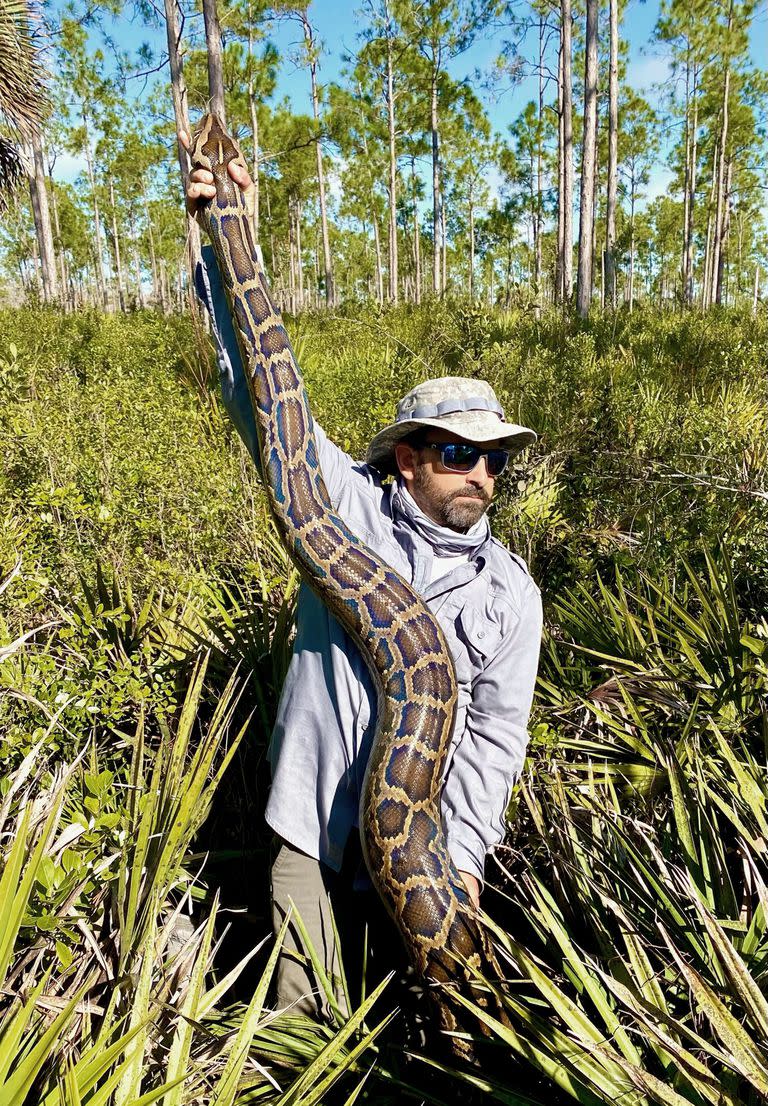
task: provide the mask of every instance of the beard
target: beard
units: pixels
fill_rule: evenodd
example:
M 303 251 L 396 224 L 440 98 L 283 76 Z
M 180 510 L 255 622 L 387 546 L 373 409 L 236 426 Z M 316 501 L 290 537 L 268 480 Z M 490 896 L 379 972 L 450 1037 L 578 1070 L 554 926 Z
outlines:
M 440 525 L 463 534 L 479 521 L 490 505 L 491 497 L 481 489 L 468 485 L 450 492 L 440 493 L 435 490 L 429 467 L 418 463 L 414 471 L 414 489 L 419 506 L 435 521 Z

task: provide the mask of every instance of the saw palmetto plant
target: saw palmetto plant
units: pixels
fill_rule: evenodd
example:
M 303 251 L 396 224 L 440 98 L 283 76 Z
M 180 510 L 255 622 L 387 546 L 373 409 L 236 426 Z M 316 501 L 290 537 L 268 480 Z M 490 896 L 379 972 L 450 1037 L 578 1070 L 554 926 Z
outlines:
M 499 1037 L 543 1072 L 563 1091 L 580 1102 L 759 1103 L 768 1092 L 768 1004 L 766 997 L 768 874 L 767 864 L 766 695 L 768 628 L 762 621 L 749 625 L 740 615 L 727 559 L 706 553 L 699 572 L 687 565 L 675 590 L 650 579 L 618 580 L 615 588 L 578 586 L 557 600 L 542 683 L 543 714 L 560 735 L 560 745 L 540 758 L 521 789 L 519 813 L 523 827 L 513 848 L 500 857 L 506 906 L 498 937 L 507 954 L 513 985 L 508 1004 L 515 1032 L 493 1026 Z M 588 658 L 588 668 L 575 664 L 576 655 Z

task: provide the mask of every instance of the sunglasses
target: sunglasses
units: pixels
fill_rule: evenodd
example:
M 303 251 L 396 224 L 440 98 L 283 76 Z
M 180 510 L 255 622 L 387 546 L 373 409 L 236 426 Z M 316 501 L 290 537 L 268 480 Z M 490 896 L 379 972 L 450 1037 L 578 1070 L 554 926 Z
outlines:
M 433 449 L 439 452 L 441 466 L 448 471 L 460 473 L 469 473 L 476 467 L 482 457 L 485 457 L 488 476 L 493 477 L 500 476 L 506 469 L 510 455 L 509 450 L 497 449 L 485 450 L 469 443 L 457 442 L 447 443 L 424 443 L 423 448 Z

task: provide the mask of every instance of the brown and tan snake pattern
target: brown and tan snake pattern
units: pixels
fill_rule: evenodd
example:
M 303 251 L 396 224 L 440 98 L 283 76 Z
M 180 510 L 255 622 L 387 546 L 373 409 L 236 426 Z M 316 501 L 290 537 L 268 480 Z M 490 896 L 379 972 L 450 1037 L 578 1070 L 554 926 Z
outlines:
M 457 688 L 453 663 L 440 625 L 413 588 L 350 532 L 331 504 L 319 466 L 312 421 L 302 377 L 278 309 L 274 304 L 260 262 L 242 192 L 227 173 L 227 163 L 243 157 L 214 114 L 203 117 L 193 137 L 192 164 L 213 172 L 217 197 L 201 206 L 199 216 L 211 239 L 235 326 L 257 425 L 264 482 L 281 537 L 301 573 L 358 645 L 374 677 L 378 698 L 376 735 L 365 778 L 359 817 L 364 855 L 372 880 L 399 929 L 416 968 L 426 980 L 441 985 L 436 992 L 443 1027 L 455 1033 L 476 1031 L 478 1025 L 450 995 L 454 988 L 503 1017 L 492 995 L 473 985 L 473 967 L 498 974 L 487 933 L 470 905 L 460 876 L 447 853 L 440 812 L 441 779 L 455 719 Z M 471 1056 L 471 1044 L 458 1036 L 453 1046 L 460 1055 Z

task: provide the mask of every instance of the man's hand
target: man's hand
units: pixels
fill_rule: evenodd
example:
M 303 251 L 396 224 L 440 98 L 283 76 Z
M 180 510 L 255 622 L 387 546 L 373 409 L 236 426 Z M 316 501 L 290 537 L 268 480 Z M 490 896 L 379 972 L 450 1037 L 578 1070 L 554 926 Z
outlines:
M 458 871 L 461 877 L 470 900 L 475 908 L 479 909 L 480 889 L 480 884 L 476 876 L 464 871 Z
M 195 168 L 190 175 L 186 196 L 187 210 L 192 217 L 196 217 L 200 202 L 214 198 L 215 194 L 215 187 L 213 183 L 213 176 L 208 170 Z M 228 169 L 230 176 L 242 189 L 250 216 L 254 219 L 255 205 L 255 186 L 247 170 L 234 162 L 229 162 Z M 191 146 L 190 136 L 184 131 L 178 131 L 178 139 L 188 152 Z

